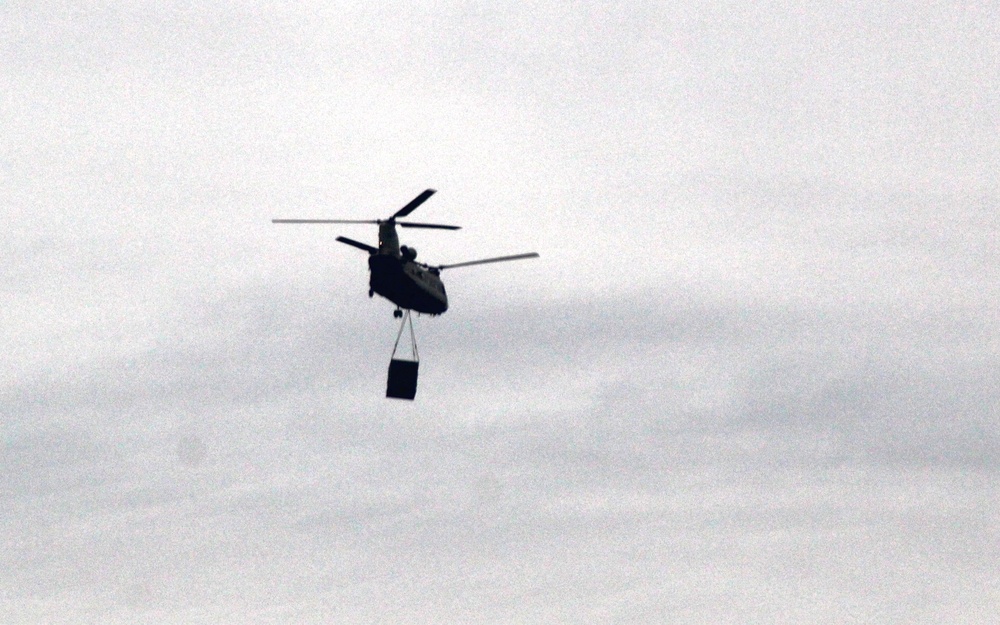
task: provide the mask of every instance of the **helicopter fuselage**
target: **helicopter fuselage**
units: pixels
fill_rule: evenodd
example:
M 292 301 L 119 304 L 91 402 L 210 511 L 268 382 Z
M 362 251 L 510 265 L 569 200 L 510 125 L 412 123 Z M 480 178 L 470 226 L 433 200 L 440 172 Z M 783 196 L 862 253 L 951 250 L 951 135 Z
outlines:
M 401 309 L 432 315 L 440 315 L 448 309 L 448 301 L 444 286 L 440 278 L 440 272 L 446 269 L 538 257 L 537 252 L 489 258 L 437 266 L 416 262 L 417 253 L 414 248 L 400 245 L 396 227 L 454 230 L 458 230 L 459 226 L 397 220 L 407 216 L 436 192 L 432 189 L 427 189 L 387 219 L 365 220 L 321 219 L 272 219 L 273 223 L 375 224 L 379 226 L 378 248 L 343 236 L 336 237 L 337 241 L 369 253 L 370 285 L 369 297 L 377 293 L 394 303 L 398 308 L 393 315 L 397 317 L 402 315 Z
M 401 308 L 432 315 L 440 315 L 448 309 L 447 295 L 437 271 L 417 262 L 389 253 L 380 253 L 369 256 L 370 280 L 370 289 L 389 300 Z

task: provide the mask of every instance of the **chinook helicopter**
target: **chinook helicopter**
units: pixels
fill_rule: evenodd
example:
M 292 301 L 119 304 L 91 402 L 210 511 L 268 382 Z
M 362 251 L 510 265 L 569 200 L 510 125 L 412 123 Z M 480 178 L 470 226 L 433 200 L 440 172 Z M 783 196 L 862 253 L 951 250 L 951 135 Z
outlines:
M 396 227 L 459 230 L 459 226 L 401 221 L 396 219 L 406 217 L 437 192 L 433 189 L 427 189 L 387 219 L 365 220 L 315 219 L 273 219 L 271 223 L 282 224 L 376 224 L 379 228 L 378 248 L 343 236 L 337 236 L 337 241 L 370 253 L 368 261 L 370 272 L 369 297 L 373 297 L 376 293 L 395 304 L 394 317 L 401 318 L 404 310 L 433 315 L 440 315 L 448 309 L 447 295 L 440 274 L 442 270 L 484 264 L 539 257 L 538 253 L 528 253 L 433 266 L 416 261 L 417 250 L 399 243 Z

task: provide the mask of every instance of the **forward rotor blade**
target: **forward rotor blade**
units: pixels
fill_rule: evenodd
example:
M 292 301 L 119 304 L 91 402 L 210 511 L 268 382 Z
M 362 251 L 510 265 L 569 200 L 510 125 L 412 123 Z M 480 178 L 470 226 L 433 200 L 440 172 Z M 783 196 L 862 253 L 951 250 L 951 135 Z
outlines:
M 436 268 L 440 270 L 467 266 L 491 263 L 509 261 L 539 257 L 539 254 L 535 253 L 527 253 L 523 254 L 485 259 L 446 265 L 441 265 Z
M 394 214 L 391 219 L 399 217 L 405 217 L 433 195 L 437 191 L 433 189 L 427 189 Z
M 344 220 L 322 219 L 272 219 L 272 223 L 279 224 L 379 224 L 379 220 Z
M 370 254 L 375 254 L 378 252 L 377 248 L 368 245 L 339 235 L 336 239 L 338 241 L 366 251 Z
M 457 230 L 462 228 L 458 226 L 435 224 L 408 222 L 396 222 L 397 225 L 407 228 L 425 228 L 436 229 Z

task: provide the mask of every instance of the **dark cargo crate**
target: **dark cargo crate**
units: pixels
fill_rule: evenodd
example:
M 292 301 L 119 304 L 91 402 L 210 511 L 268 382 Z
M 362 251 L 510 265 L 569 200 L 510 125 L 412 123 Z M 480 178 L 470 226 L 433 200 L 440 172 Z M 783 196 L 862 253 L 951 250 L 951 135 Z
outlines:
M 391 359 L 389 367 L 387 384 L 386 397 L 412 400 L 415 396 L 417 384 L 418 368 L 419 362 L 414 361 Z

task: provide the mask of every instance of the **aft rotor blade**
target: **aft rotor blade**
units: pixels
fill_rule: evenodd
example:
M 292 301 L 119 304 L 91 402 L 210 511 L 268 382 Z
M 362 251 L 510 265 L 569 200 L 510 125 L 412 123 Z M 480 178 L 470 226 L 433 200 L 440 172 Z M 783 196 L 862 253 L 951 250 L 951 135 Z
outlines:
M 379 224 L 379 220 L 343 220 L 321 219 L 272 219 L 272 223 L 281 224 Z
M 375 254 L 379 251 L 376 248 L 360 242 L 339 235 L 336 239 L 338 241 L 366 251 L 370 254 Z
M 437 191 L 433 189 L 427 189 L 394 214 L 391 218 L 401 217 L 405 217 L 432 196 Z
M 539 257 L 539 254 L 535 253 L 525 253 L 516 255 L 492 258 L 478 260 L 459 263 L 446 265 L 441 265 L 437 267 L 440 270 L 475 265 L 516 260 Z
M 425 228 L 436 229 L 457 230 L 461 228 L 459 226 L 435 224 L 408 222 L 396 222 L 397 225 L 407 228 Z

